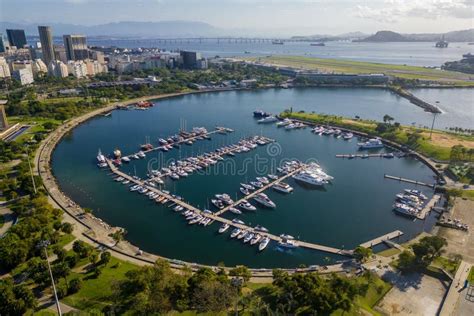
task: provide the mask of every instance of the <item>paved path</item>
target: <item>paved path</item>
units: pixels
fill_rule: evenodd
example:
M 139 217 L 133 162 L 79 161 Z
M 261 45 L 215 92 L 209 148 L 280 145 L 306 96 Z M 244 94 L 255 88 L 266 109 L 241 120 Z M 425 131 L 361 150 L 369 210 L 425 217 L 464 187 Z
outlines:
M 443 303 L 441 310 L 439 314 L 440 316 L 463 315 L 457 312 L 457 308 L 459 304 L 459 300 L 464 299 L 465 293 L 467 290 L 467 288 L 463 288 L 465 281 L 468 277 L 470 270 L 472 266 L 469 262 L 462 261 L 461 262 L 454 278 L 451 284 L 446 297 Z
M 0 238 L 4 236 L 7 231 L 11 228 L 14 222 L 15 218 L 14 213 L 8 208 L 4 206 L 0 206 L 0 216 L 3 216 L 4 218 L 4 223 L 2 227 L 0 229 Z
M 388 240 L 399 237 L 399 236 L 403 235 L 403 232 L 399 230 L 397 230 L 379 237 L 373 239 L 364 243 L 360 244 L 361 247 L 367 248 L 371 248 Z

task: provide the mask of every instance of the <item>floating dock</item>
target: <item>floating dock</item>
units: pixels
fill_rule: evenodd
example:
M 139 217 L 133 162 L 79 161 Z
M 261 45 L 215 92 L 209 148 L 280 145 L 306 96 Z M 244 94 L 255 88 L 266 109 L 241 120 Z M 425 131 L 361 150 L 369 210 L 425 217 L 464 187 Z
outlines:
M 367 248 L 371 248 L 385 242 L 385 241 L 396 238 L 403 235 L 403 232 L 399 230 L 397 230 L 379 237 L 375 238 L 359 245 L 362 247 Z
M 402 182 L 410 183 L 412 184 L 424 186 L 434 189 L 437 186 L 434 184 L 430 184 L 415 180 L 413 180 L 405 178 L 393 176 L 385 174 L 384 173 L 384 178 L 395 180 Z

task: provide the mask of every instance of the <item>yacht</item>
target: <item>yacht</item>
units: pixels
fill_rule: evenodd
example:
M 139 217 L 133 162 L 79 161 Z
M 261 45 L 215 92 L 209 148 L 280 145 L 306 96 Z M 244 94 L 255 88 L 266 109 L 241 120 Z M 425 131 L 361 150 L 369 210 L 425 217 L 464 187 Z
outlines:
M 242 225 L 246 225 L 245 224 L 243 221 L 236 218 L 235 218 L 231 221 L 234 223 Z
M 386 158 L 390 159 L 395 157 L 393 153 L 385 153 L 382 155 L 385 159 Z
M 104 168 L 108 166 L 109 165 L 105 162 L 101 162 L 103 163 L 99 163 L 96 165 L 100 168 Z
M 168 175 L 174 180 L 179 180 L 180 178 L 180 176 L 179 175 L 175 173 L 172 173 Z
M 247 211 L 256 211 L 256 207 L 252 205 L 252 204 L 245 200 L 244 200 L 237 206 L 240 208 Z
M 328 183 L 327 181 L 313 174 L 303 171 L 292 176 L 293 179 L 300 181 L 304 183 L 316 186 L 322 186 Z
M 231 233 L 230 237 L 233 238 L 237 237 L 241 232 L 241 229 L 237 228 L 235 228 Z
M 266 228 L 260 225 L 256 225 L 254 228 L 255 231 L 265 232 L 269 232 L 270 231 Z
M 222 201 L 217 199 L 211 199 L 211 203 L 217 208 L 220 209 L 224 208 L 224 205 Z
M 158 141 L 161 145 L 167 145 L 168 143 L 165 139 L 161 138 L 159 138 Z
M 231 208 L 230 206 L 229 211 L 235 214 L 240 215 L 242 214 L 242 212 L 236 208 L 232 207 Z
M 269 183 L 269 180 L 265 177 L 258 177 L 256 178 L 260 183 L 267 184 Z
M 267 195 L 263 193 L 259 193 L 254 197 L 253 198 L 255 201 L 266 207 L 273 208 L 277 207 L 276 206 L 276 205 L 273 201 L 269 199 Z
M 230 225 L 226 223 L 225 223 L 219 228 L 218 232 L 222 234 L 223 233 L 229 229 Z
M 359 149 L 368 149 L 383 148 L 384 146 L 382 142 L 379 138 L 372 138 L 374 139 L 369 139 L 368 141 L 360 143 L 358 143 Z
M 298 246 L 294 240 L 285 240 L 285 239 L 283 240 L 278 242 L 278 246 L 280 247 L 287 248 L 297 248 Z
M 416 196 L 423 200 L 425 200 L 427 199 L 426 195 L 424 195 L 421 191 L 413 189 L 405 189 L 404 192 L 408 194 Z
M 137 191 L 141 194 L 144 194 L 148 192 L 148 189 L 143 187 L 142 187 Z
M 242 187 L 240 187 L 240 192 L 244 195 L 249 195 L 250 193 L 251 192 L 247 189 Z
M 178 170 L 176 173 L 181 177 L 187 177 L 188 175 L 188 173 L 183 170 Z
M 253 234 L 255 233 L 248 233 L 245 237 L 243 241 L 245 242 L 243 243 L 247 243 L 253 239 L 255 235 Z
M 266 117 L 265 117 L 257 121 L 259 123 L 272 123 L 278 120 L 275 116 L 268 116 Z
M 290 119 L 286 118 L 284 120 L 277 123 L 276 122 L 276 126 L 281 127 L 283 127 L 292 123 L 292 121 Z
M 272 186 L 274 190 L 279 191 L 277 192 L 287 193 L 291 193 L 293 191 L 293 187 L 292 187 L 288 184 L 283 182 L 279 182 Z
M 125 157 L 121 158 L 122 161 L 127 163 L 131 161 L 129 157 Z
M 259 118 L 263 118 L 269 116 L 270 114 L 260 110 L 256 110 L 253 112 L 253 116 Z
M 273 180 L 277 180 L 278 178 L 278 176 L 273 174 L 269 174 L 267 175 L 268 177 L 269 178 Z
M 144 152 L 143 151 L 139 151 L 137 154 L 139 158 L 145 158 L 146 156 Z
M 263 237 L 259 234 L 255 234 L 254 238 L 250 241 L 250 244 L 253 245 L 259 242 L 262 238 Z
M 241 239 L 248 235 L 250 232 L 246 230 L 242 231 L 237 237 L 237 239 Z
M 250 182 L 252 186 L 256 187 L 257 188 L 262 188 L 263 186 L 264 185 L 260 182 L 256 181 L 251 181 L 253 182 Z
M 133 185 L 135 186 L 130 187 L 130 191 L 132 192 L 137 191 L 142 187 L 138 185 Z
M 256 190 L 254 189 L 256 188 L 251 185 L 243 183 L 240 183 L 240 185 L 244 188 L 248 190 Z
M 395 203 L 393 207 L 393 210 L 399 214 L 404 216 L 411 217 L 416 217 L 417 215 L 417 210 L 415 209 L 414 208 L 402 203 Z
M 353 133 L 349 132 L 347 134 L 346 132 L 343 136 L 344 141 L 345 140 L 349 140 L 353 138 L 354 134 L 353 136 Z
M 228 205 L 230 205 L 234 203 L 234 201 L 232 200 L 228 194 L 224 193 L 225 194 L 216 194 L 215 197 L 223 202 Z
M 292 236 L 287 234 L 280 234 L 280 235 L 279 237 L 283 239 L 289 240 L 292 239 L 296 239 Z
M 271 240 L 267 237 L 264 237 L 262 241 L 260 242 L 259 247 L 259 251 L 263 251 L 268 245 L 270 241 Z
M 123 181 L 122 180 L 122 184 L 129 184 L 130 182 L 130 180 L 126 179 Z
M 297 125 L 293 123 L 291 123 L 285 126 L 286 131 L 287 130 L 289 130 L 297 128 Z
M 97 157 L 97 161 L 100 163 L 104 163 L 106 162 L 106 158 L 102 153 L 100 149 L 98 151 Z

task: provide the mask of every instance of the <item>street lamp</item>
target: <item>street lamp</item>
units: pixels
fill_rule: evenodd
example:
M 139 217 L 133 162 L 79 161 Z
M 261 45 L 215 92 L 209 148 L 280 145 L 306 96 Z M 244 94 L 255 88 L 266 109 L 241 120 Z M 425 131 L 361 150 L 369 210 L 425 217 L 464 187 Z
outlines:
M 58 315 L 62 316 L 62 312 L 60 307 L 60 303 L 59 302 L 52 272 L 48 257 L 47 248 L 49 246 L 50 242 L 47 240 L 43 240 L 39 242 L 38 246 L 39 248 L 43 248 L 45 253 L 47 263 L 50 276 L 52 284 L 55 300 L 56 307 L 57 309 Z

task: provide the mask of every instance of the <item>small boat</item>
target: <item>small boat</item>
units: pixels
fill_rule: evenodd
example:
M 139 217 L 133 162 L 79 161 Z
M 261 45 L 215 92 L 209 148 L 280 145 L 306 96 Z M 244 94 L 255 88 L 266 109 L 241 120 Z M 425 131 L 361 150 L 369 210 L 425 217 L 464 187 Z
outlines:
M 248 235 L 250 232 L 246 230 L 242 231 L 237 237 L 237 239 L 241 239 Z
M 222 234 L 223 233 L 229 229 L 230 225 L 226 223 L 225 223 L 219 228 L 218 232 Z
M 269 180 L 265 177 L 258 177 L 256 178 L 260 183 L 267 184 L 269 183 Z
M 253 182 L 250 182 L 252 186 L 256 187 L 257 188 L 262 188 L 263 186 L 264 185 L 260 182 L 256 181 L 251 181 Z
M 242 214 L 242 212 L 236 208 L 232 207 L 230 207 L 229 210 L 231 212 L 238 215 Z
M 145 158 L 146 156 L 144 152 L 143 151 L 139 151 L 137 154 L 139 158 Z
M 295 239 L 293 236 L 286 234 L 281 234 L 279 237 L 283 239 L 290 240 Z
M 235 218 L 231 221 L 234 223 L 238 224 L 245 225 L 245 224 L 242 220 Z
M 251 185 L 246 184 L 244 183 L 240 183 L 240 185 L 244 188 L 248 190 L 256 190 L 254 189 L 256 188 Z
M 244 200 L 237 206 L 247 211 L 256 211 L 256 207 L 249 203 L 248 201 Z
M 102 153 L 100 149 L 98 150 L 97 159 L 98 163 L 104 163 L 106 162 L 106 158 Z
M 259 234 L 255 234 L 254 238 L 250 241 L 250 244 L 253 245 L 259 242 L 262 238 L 263 237 Z
M 253 239 L 255 235 L 252 233 L 248 233 L 245 237 L 243 241 L 245 242 L 243 243 L 247 243 Z
M 233 238 L 237 237 L 241 232 L 241 229 L 237 228 L 235 228 L 231 233 L 230 237 Z
M 273 180 L 277 180 L 278 178 L 278 176 L 273 174 L 269 174 L 267 175 L 268 177 L 269 178 Z
M 279 247 L 288 248 L 297 248 L 298 246 L 294 240 L 281 240 L 283 241 L 279 241 L 278 244 Z
M 225 207 L 223 206 L 225 206 L 221 200 L 215 199 L 211 199 L 211 202 L 216 208 L 221 209 Z
M 262 232 L 268 232 L 270 231 L 266 228 L 260 225 L 258 225 L 254 227 L 254 230 Z
M 129 184 L 130 182 L 130 180 L 126 179 L 123 181 L 122 180 L 122 184 Z
M 279 192 L 286 193 L 291 193 L 293 191 L 293 187 L 292 187 L 288 184 L 283 182 L 279 182 L 272 186 L 273 189 Z
M 259 247 L 259 251 L 263 251 L 268 245 L 270 241 L 271 240 L 267 237 L 264 237 L 262 241 L 260 242 Z
M 254 197 L 253 198 L 255 201 L 264 206 L 270 208 L 275 208 L 276 206 L 276 204 L 270 199 L 269 199 L 267 195 L 263 193 L 259 193 Z
M 129 157 L 122 157 L 121 159 L 122 161 L 127 163 L 131 161 Z
M 257 123 L 263 124 L 268 123 L 272 123 L 276 121 L 278 121 L 278 119 L 274 116 L 268 116 L 266 117 L 265 117 L 257 121 Z
M 240 187 L 240 192 L 244 195 L 249 195 L 250 193 L 251 192 L 247 189 L 242 187 Z
M 169 175 L 173 180 L 177 180 L 181 177 L 179 175 L 175 173 L 172 173 Z

